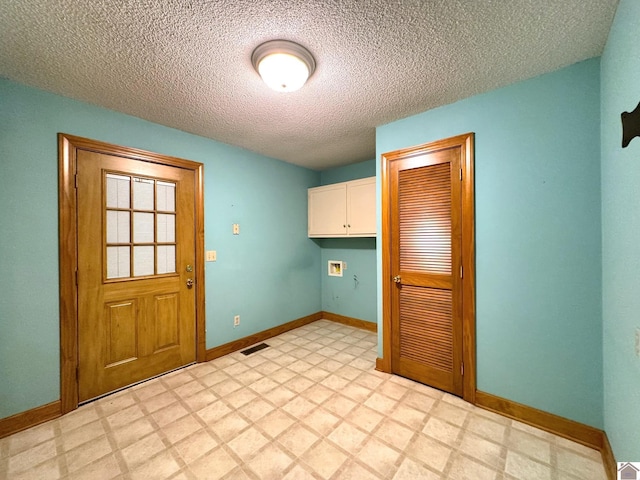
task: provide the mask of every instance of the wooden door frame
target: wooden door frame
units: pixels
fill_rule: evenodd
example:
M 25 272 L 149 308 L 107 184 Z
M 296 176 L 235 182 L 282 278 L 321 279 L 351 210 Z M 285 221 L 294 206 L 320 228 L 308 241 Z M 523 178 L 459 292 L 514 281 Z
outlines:
M 78 266 L 77 200 L 76 191 L 77 150 L 87 150 L 147 162 L 190 170 L 194 172 L 195 238 L 195 258 L 196 362 L 203 362 L 206 358 L 205 329 L 204 243 L 204 165 L 200 163 L 137 149 L 115 145 L 70 135 L 58 133 L 59 241 L 60 324 L 60 381 L 61 413 L 64 414 L 78 408 L 78 288 L 76 282 L 76 274 Z
M 463 267 L 462 292 L 463 356 L 464 369 L 463 382 L 463 399 L 475 405 L 476 383 L 476 332 L 475 309 L 475 215 L 474 192 L 474 132 L 445 139 L 381 154 L 382 232 L 382 287 L 383 292 L 382 347 L 383 356 L 376 361 L 376 369 L 392 374 L 392 363 L 391 359 L 392 343 L 391 335 L 392 327 L 391 317 L 392 313 L 391 260 L 391 226 L 392 222 L 390 203 L 390 166 L 391 162 L 408 157 L 432 153 L 439 150 L 457 147 L 461 148 L 462 188 L 462 263 Z

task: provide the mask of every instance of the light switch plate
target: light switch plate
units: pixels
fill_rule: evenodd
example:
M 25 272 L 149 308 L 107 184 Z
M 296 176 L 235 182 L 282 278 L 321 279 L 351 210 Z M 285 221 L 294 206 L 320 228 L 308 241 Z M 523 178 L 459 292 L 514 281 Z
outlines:
M 216 260 L 216 251 L 206 251 L 206 261 L 209 262 L 215 262 Z
M 233 224 L 233 234 L 235 235 L 239 235 L 240 227 L 239 229 L 239 224 Z

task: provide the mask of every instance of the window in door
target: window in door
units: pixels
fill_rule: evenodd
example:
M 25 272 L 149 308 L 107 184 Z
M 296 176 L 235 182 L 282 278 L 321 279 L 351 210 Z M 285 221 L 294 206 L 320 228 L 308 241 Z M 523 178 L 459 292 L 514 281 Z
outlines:
M 176 270 L 176 184 L 165 180 L 132 176 L 111 172 L 105 173 L 106 193 L 105 209 L 106 225 L 105 245 L 106 257 L 105 279 L 109 280 L 170 274 L 174 274 Z

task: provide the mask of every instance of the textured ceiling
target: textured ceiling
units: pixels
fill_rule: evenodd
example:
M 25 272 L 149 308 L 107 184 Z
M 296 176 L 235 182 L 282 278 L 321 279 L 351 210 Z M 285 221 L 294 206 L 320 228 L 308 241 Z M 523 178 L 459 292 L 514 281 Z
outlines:
M 316 170 L 375 158 L 375 127 L 401 118 L 602 54 L 618 0 L 434 0 L 412 1 L 374 0 L 365 1 L 313 0 L 4 0 L 0 2 L 0 76 L 12 80 L 241 147 Z M 317 62 L 317 71 L 300 91 L 287 94 L 270 91 L 252 68 L 250 57 L 255 46 L 269 39 L 291 39 L 309 48 Z

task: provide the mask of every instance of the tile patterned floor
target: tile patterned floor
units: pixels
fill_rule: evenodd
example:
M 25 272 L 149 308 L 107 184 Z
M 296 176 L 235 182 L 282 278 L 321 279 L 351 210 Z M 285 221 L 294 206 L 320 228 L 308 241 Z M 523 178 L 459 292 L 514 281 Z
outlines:
M 455 397 L 403 378 L 374 371 L 376 334 L 321 320 L 266 341 L 271 347 L 246 357 L 238 352 L 205 364 L 194 365 L 142 384 L 84 406 L 61 418 L 0 440 L 0 478 L 17 479 L 200 479 L 370 480 L 391 479 L 503 479 L 600 480 L 606 478 L 599 452 L 472 406 Z

